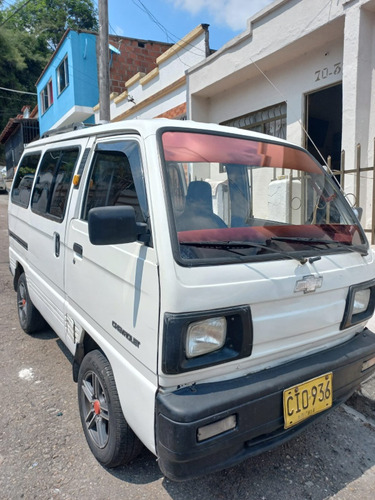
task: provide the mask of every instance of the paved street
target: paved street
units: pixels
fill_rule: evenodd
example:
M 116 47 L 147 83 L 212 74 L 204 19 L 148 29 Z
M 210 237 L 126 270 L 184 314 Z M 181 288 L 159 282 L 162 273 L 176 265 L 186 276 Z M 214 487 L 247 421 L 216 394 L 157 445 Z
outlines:
M 234 468 L 184 483 L 174 483 L 164 478 L 160 472 L 154 456 L 146 450 L 129 466 L 109 471 L 100 466 L 89 451 L 80 424 L 77 402 L 77 388 L 71 377 L 71 357 L 54 333 L 50 329 L 33 336 L 25 335 L 18 324 L 15 295 L 8 267 L 6 211 L 8 195 L 0 195 L 0 419 L 1 423 L 0 444 L 0 495 L 1 499 L 110 499 L 171 499 L 175 500 L 206 499 L 257 499 L 273 500 L 335 499 L 344 500 L 350 499 L 373 500 L 375 479 L 375 423 L 367 411 L 367 417 L 347 405 L 326 415 L 299 437 L 278 449 L 253 458 Z

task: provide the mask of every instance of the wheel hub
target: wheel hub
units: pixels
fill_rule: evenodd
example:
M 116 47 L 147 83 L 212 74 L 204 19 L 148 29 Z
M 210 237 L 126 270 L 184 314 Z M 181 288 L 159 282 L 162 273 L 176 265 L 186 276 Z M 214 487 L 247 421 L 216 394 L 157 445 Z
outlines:
M 100 404 L 99 400 L 95 400 L 93 404 L 93 408 L 96 415 L 99 415 L 101 410 Z

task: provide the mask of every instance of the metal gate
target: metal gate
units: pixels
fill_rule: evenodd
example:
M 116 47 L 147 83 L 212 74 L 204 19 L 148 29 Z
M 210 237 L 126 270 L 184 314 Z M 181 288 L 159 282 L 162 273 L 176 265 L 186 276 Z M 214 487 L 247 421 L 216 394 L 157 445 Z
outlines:
M 335 175 L 340 175 L 340 183 L 343 190 L 345 192 L 345 178 L 350 175 L 355 177 L 354 187 L 355 185 L 354 193 L 345 193 L 352 206 L 357 208 L 361 207 L 365 208 L 365 214 L 367 215 L 367 220 L 361 220 L 362 224 L 371 245 L 375 245 L 375 206 L 374 202 L 375 192 L 375 137 L 373 143 L 373 165 L 368 167 L 362 167 L 361 162 L 361 144 L 357 144 L 356 149 L 355 164 L 353 169 L 345 169 L 345 150 L 342 150 L 341 155 L 340 170 L 335 170 L 331 172 Z M 330 156 L 326 162 L 330 168 Z M 362 193 L 365 186 L 366 192 Z M 372 217 L 368 217 L 369 213 Z

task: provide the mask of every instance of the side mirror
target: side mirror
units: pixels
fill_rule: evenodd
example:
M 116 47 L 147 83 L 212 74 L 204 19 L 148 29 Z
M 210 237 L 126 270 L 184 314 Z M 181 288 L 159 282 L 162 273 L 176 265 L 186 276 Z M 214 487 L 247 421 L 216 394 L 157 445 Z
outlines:
M 108 206 L 94 208 L 89 211 L 88 218 L 88 229 L 90 242 L 95 245 L 105 245 L 129 243 L 134 241 L 141 240 L 145 242 L 150 239 L 146 236 L 147 226 L 145 223 L 137 223 L 136 221 L 134 208 L 130 206 Z

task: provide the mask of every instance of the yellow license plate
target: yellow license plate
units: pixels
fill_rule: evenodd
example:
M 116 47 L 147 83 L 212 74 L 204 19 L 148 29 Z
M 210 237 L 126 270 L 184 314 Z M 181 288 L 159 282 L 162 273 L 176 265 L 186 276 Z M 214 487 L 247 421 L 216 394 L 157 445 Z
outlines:
M 283 391 L 284 428 L 287 429 L 318 413 L 323 411 L 332 406 L 332 382 L 333 376 L 331 372 L 321 376 L 289 388 Z

